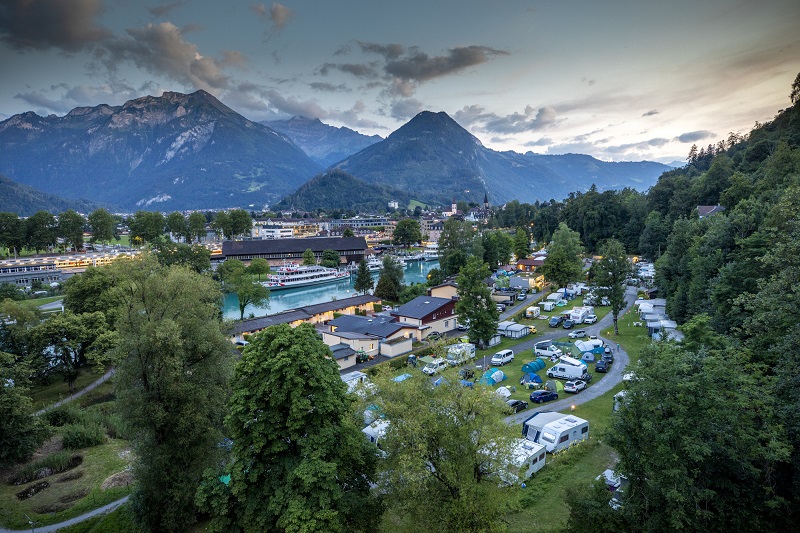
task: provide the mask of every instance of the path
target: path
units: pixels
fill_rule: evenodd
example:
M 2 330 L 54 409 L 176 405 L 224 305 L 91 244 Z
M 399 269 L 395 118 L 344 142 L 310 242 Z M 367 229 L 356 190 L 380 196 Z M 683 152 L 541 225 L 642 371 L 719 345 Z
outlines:
M 56 408 L 77 398 L 91 391 L 114 375 L 115 371 L 113 367 L 105 373 L 105 374 L 83 389 L 75 393 L 34 413 L 34 415 L 39 416 L 52 409 Z
M 0 528 L 0 533 L 20 533 L 34 531 L 41 533 L 53 532 L 63 528 L 68 527 L 86 520 L 95 516 L 108 513 L 112 511 L 128 501 L 129 495 L 94 510 L 65 521 L 59 523 L 46 526 L 39 526 L 34 523 L 30 529 L 18 530 L 12 530 Z
M 39 306 L 39 309 L 44 312 L 60 311 L 64 311 L 63 302 L 63 298 L 58 300 L 45 304 Z

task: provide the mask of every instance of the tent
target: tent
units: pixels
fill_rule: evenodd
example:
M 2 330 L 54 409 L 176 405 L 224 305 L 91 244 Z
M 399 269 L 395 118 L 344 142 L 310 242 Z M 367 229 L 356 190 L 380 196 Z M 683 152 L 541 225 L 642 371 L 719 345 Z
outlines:
M 593 353 L 589 352 L 585 352 L 582 356 L 581 360 L 587 363 L 591 363 L 595 361 L 595 357 Z
M 472 388 L 474 384 L 470 381 L 466 380 L 463 380 L 463 379 L 459 381 L 460 384 L 466 387 Z
M 407 373 L 405 373 L 391 379 L 394 381 L 399 383 L 406 380 L 412 377 L 412 375 Z
M 501 370 L 497 369 L 488 369 L 484 374 L 479 381 L 479 383 L 487 385 L 494 385 L 507 379 L 505 375 Z
M 522 373 L 534 373 L 545 368 L 547 363 L 541 358 L 537 358 L 536 360 L 526 363 L 522 367 Z
M 548 380 L 545 385 L 545 388 L 552 391 L 557 392 L 563 392 L 563 384 L 561 381 L 555 380 Z
M 524 386 L 528 385 L 528 388 L 535 388 L 537 384 L 541 384 L 543 382 L 541 377 L 534 373 L 527 372 L 529 373 L 524 373 L 520 381 L 520 385 Z
M 503 399 L 507 399 L 511 397 L 512 392 L 508 387 L 502 386 L 504 387 L 499 387 L 495 392 L 499 397 L 500 395 Z
M 431 380 L 434 386 L 438 386 L 449 382 L 442 377 L 440 376 Z

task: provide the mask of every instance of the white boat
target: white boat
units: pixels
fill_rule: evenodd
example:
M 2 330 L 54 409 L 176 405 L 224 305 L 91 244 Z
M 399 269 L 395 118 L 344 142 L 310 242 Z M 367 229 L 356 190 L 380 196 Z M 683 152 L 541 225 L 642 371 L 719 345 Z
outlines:
M 269 275 L 266 281 L 260 283 L 272 291 L 288 289 L 315 285 L 338 281 L 349 278 L 349 272 L 318 266 L 305 266 L 294 264 L 286 264 L 276 269 L 276 273 Z
M 371 256 L 367 261 L 367 267 L 370 272 L 374 272 L 380 270 L 383 265 L 383 260 L 375 256 Z
M 427 261 L 434 261 L 439 259 L 439 252 L 438 243 L 431 243 L 433 244 L 428 244 L 425 248 L 423 252 L 424 260 Z

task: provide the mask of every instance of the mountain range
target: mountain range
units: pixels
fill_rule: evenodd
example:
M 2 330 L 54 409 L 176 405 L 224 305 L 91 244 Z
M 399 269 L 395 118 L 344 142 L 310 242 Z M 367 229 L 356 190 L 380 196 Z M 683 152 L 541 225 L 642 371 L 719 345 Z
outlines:
M 67 200 L 58 196 L 43 193 L 32 188 L 13 181 L 0 174 L 0 212 L 13 212 L 21 216 L 29 216 L 41 210 L 56 214 L 63 212 L 70 209 L 86 214 L 100 207 L 98 204 L 79 199 L 73 200 Z
M 481 202 L 486 192 L 494 205 L 514 199 L 524 202 L 565 198 L 570 192 L 588 190 L 593 184 L 600 190 L 630 187 L 647 190 L 669 166 L 651 162 L 609 163 L 581 154 L 552 155 L 495 151 L 483 146 L 479 140 L 444 113 L 422 112 L 384 139 L 301 117 L 261 124 L 246 119 L 203 90 L 189 94 L 166 92 L 160 97 L 146 96 L 115 106 L 102 105 L 72 109 L 67 115 L 42 117 L 30 111 L 0 122 L 0 172 L 18 183 L 70 199 L 82 198 L 131 210 L 142 209 L 161 210 L 245 207 L 257 209 L 284 199 L 279 205 L 304 209 L 379 206 L 391 201 L 417 200 L 430 205 L 449 205 L 452 199 Z

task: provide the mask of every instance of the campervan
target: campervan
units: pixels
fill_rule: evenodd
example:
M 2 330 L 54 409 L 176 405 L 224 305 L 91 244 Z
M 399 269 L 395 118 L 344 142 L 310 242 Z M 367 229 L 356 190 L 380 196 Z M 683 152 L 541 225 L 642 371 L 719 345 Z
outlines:
M 341 379 L 347 384 L 349 394 L 355 392 L 359 385 L 363 384 L 366 386 L 369 382 L 368 377 L 365 373 L 358 371 L 354 371 L 341 375 Z
M 579 367 L 586 367 L 586 364 L 580 360 L 566 355 L 562 355 L 559 359 L 559 363 Z
M 538 342 L 534 346 L 534 353 L 536 356 L 551 357 L 559 357 L 562 353 L 560 349 L 554 345 L 553 345 L 552 341 L 547 340 Z
M 474 344 L 468 343 L 459 343 L 449 346 L 446 358 L 447 362 L 450 366 L 457 366 L 465 363 L 474 358 L 476 349 Z
M 585 381 L 589 380 L 587 373 L 587 367 L 583 364 L 574 365 L 563 362 L 563 356 L 562 360 L 552 367 L 546 372 L 548 378 L 554 378 L 568 380 L 581 379 Z
M 570 319 L 577 324 L 584 323 L 585 319 L 591 314 L 592 314 L 594 310 L 592 306 L 582 306 L 580 307 L 574 307 L 570 313 Z
M 535 414 L 523 422 L 522 433 L 524 438 L 545 446 L 546 451 L 551 453 L 568 447 L 580 441 L 588 439 L 589 435 L 589 422 L 574 415 L 564 415 L 560 413 L 544 412 Z
M 541 312 L 540 307 L 536 306 L 531 306 L 526 309 L 526 318 L 532 319 L 534 318 L 538 318 Z

